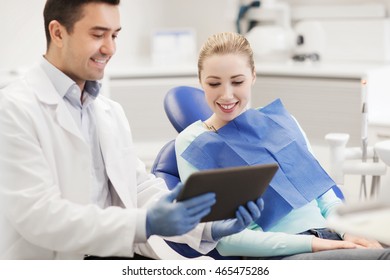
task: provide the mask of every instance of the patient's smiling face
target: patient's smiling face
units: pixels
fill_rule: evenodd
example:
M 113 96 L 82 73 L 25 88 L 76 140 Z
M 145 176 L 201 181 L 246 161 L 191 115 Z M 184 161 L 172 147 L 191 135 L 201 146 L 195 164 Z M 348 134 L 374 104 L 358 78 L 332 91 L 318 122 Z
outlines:
M 208 120 L 208 124 L 214 126 L 217 130 L 232 120 L 246 110 L 249 105 L 252 87 L 255 81 L 255 73 L 253 72 L 247 56 L 240 54 L 228 53 L 230 54 L 215 54 L 204 59 L 202 69 L 200 72 L 200 79 L 201 85 L 205 93 L 207 103 L 214 113 L 212 117 Z

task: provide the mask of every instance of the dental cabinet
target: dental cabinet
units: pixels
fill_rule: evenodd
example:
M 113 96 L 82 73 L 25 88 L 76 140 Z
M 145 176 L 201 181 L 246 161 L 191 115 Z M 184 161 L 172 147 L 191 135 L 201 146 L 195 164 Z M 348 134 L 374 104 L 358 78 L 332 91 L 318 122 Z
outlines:
M 180 85 L 199 86 L 195 68 L 188 66 L 181 66 L 173 67 L 169 66 L 163 67 L 146 66 L 149 64 L 143 64 L 142 66 L 121 70 L 109 71 L 110 97 L 122 105 L 131 125 L 133 136 L 135 142 L 168 141 L 175 137 L 177 133 L 172 126 L 165 114 L 163 102 L 166 93 L 170 88 Z
M 296 118 L 313 144 L 325 145 L 324 136 L 328 133 L 337 132 L 350 134 L 349 144 L 358 146 L 361 142 L 362 112 L 363 93 L 369 96 L 368 101 L 370 101 L 368 131 L 369 129 L 369 141 L 374 143 L 381 139 L 390 137 L 390 116 L 383 116 L 384 120 L 380 120 L 386 108 L 386 99 L 390 98 L 390 67 L 380 63 L 309 63 L 290 62 L 285 64 L 275 63 L 266 63 L 257 66 L 257 79 L 252 96 L 252 107 L 263 106 L 276 98 L 281 98 L 286 107 Z M 367 88 L 365 93 L 362 85 L 362 80 L 367 80 Z
M 390 96 L 390 69 L 383 64 L 337 64 L 285 62 L 287 63 L 276 62 L 278 63 L 260 63 L 256 66 L 257 72 L 257 80 L 252 92 L 252 107 L 264 106 L 275 99 L 280 98 L 288 110 L 293 114 L 307 134 L 313 145 L 326 145 L 324 137 L 327 133 L 334 132 L 350 133 L 350 145 L 356 145 L 360 144 L 362 109 L 362 92 L 361 79 L 367 79 L 369 85 L 372 80 L 383 91 L 389 90 Z M 134 141 L 140 143 L 147 142 L 164 143 L 175 137 L 176 133 L 170 124 L 164 112 L 163 101 L 166 93 L 170 88 L 180 85 L 199 86 L 196 69 L 191 67 L 182 67 L 162 69 L 146 68 L 131 70 L 110 72 L 110 92 L 111 98 L 121 103 L 129 120 L 133 133 Z M 380 124 L 371 126 L 370 131 L 372 140 L 376 137 L 390 137 L 390 126 Z M 382 74 L 378 80 L 376 72 L 378 68 Z
M 177 133 L 166 116 L 163 103 L 165 95 L 171 88 L 180 85 L 199 86 L 195 69 L 186 67 L 177 67 L 173 69 L 169 68 L 139 67 L 140 68 L 128 69 L 124 71 L 118 70 L 109 73 L 110 93 L 110 97 L 121 104 L 129 121 L 135 146 L 139 157 L 144 161 L 147 167 L 150 167 L 162 146 L 177 136 Z

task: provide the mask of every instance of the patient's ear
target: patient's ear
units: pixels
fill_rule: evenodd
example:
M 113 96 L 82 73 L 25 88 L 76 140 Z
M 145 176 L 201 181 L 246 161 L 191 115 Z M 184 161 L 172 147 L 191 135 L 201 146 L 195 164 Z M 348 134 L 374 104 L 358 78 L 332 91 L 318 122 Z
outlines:
M 54 20 L 49 23 L 49 26 L 48 26 L 51 38 L 51 42 L 57 46 L 58 47 L 62 47 L 63 43 L 63 36 L 66 31 L 65 27 L 60 24 L 57 20 Z
M 256 80 L 256 73 L 254 70 L 253 75 L 252 86 L 255 84 Z

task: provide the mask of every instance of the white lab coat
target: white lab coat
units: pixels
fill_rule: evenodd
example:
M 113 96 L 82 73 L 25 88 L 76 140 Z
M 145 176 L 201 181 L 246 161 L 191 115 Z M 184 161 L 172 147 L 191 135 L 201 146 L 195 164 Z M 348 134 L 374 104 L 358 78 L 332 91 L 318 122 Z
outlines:
M 90 203 L 91 181 L 91 162 L 90 151 L 66 106 L 44 72 L 40 67 L 36 67 L 21 80 L 0 91 L 0 259 L 82 259 L 85 254 L 104 256 L 131 256 L 136 252 L 159 258 L 167 252 L 160 254 L 158 244 L 169 250 L 160 238 L 152 237 L 154 251 L 148 243 L 134 243 L 136 220 L 136 212 L 146 216 L 146 209 L 140 209 L 166 192 L 165 182 L 146 173 L 144 166 L 136 157 L 132 141 L 131 131 L 124 113 L 120 105 L 102 96 L 98 97 L 95 101 L 96 116 L 99 138 L 108 176 L 112 184 L 113 206 L 103 210 Z M 199 249 L 203 228 L 201 224 L 188 235 L 180 238 L 194 248 Z

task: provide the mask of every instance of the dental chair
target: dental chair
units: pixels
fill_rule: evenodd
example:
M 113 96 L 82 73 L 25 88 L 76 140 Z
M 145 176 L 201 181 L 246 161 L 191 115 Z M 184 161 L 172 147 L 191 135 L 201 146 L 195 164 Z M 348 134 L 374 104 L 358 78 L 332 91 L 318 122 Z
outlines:
M 198 120 L 205 120 L 209 118 L 212 113 L 205 100 L 203 90 L 194 87 L 184 86 L 181 86 L 170 89 L 167 93 L 164 100 L 164 109 L 168 118 L 178 133 L 185 129 L 189 125 Z M 175 187 L 180 180 L 177 167 L 174 139 L 173 139 L 162 147 L 152 166 L 151 172 L 157 176 L 165 180 L 169 189 Z
M 164 100 L 164 109 L 168 118 L 178 133 L 185 129 L 189 125 L 198 120 L 204 121 L 210 117 L 212 113 L 205 100 L 203 90 L 194 87 L 182 86 L 178 86 L 168 91 Z M 180 182 L 175 151 L 175 140 L 173 139 L 163 146 L 157 156 L 152 166 L 151 171 L 153 174 L 165 180 L 169 189 L 173 188 Z M 187 245 L 170 241 L 166 241 L 167 244 L 178 253 L 183 256 L 189 258 L 197 258 L 203 255 Z M 206 255 L 215 259 L 242 259 L 242 257 L 222 257 L 215 249 Z M 338 197 L 345 199 L 340 189 L 336 185 L 333 189 Z
M 170 89 L 164 98 L 164 108 L 168 118 L 178 133 L 179 133 L 189 125 L 198 120 L 206 120 L 211 116 L 212 112 L 209 108 L 205 100 L 203 91 L 198 88 L 186 86 L 181 86 Z M 162 147 L 153 164 L 151 170 L 152 173 L 158 177 L 164 179 L 169 189 L 174 188 L 180 181 L 177 165 L 175 150 L 175 140 L 173 139 Z M 202 253 L 195 250 L 186 244 L 178 243 L 170 241 L 165 242 L 174 250 L 181 255 L 188 258 L 197 258 L 202 257 Z M 240 259 L 240 257 L 222 257 L 215 248 L 205 256 L 215 259 Z

